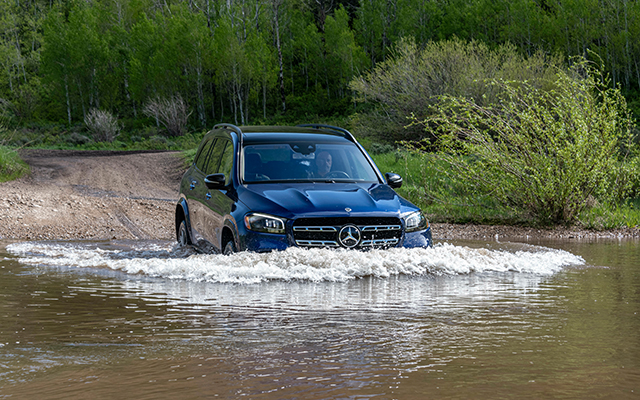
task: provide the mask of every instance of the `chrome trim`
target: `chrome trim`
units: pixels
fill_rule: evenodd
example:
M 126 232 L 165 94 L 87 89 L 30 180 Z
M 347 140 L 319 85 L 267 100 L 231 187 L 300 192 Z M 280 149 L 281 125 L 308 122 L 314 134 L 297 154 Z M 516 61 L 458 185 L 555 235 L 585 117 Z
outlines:
M 370 247 L 381 246 L 394 245 L 398 243 L 399 239 L 395 238 L 392 238 L 388 239 L 382 239 L 364 240 L 361 242 L 361 246 L 364 247 Z
M 299 246 L 320 247 L 339 247 L 338 243 L 334 241 L 309 240 L 296 240 L 295 244 Z
M 332 226 L 297 226 L 293 228 L 294 231 L 309 232 L 337 232 L 336 228 Z
M 381 225 L 383 226 L 365 226 L 360 229 L 364 232 L 368 232 L 372 231 L 377 232 L 384 231 L 401 230 L 401 226 L 399 225 L 395 225 L 387 226 Z

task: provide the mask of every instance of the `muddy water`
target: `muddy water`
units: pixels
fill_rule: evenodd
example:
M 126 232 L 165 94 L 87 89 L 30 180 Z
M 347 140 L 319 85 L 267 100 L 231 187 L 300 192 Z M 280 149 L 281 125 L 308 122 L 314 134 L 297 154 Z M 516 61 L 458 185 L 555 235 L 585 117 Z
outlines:
M 171 242 L 58 242 L 18 243 L 0 242 L 0 398 L 96 399 L 231 398 L 307 399 L 544 398 L 638 398 L 640 394 L 640 243 L 631 241 L 591 243 L 547 243 L 529 244 L 462 242 L 441 244 L 432 249 L 358 252 L 310 251 L 298 250 L 262 255 L 205 256 L 174 249 Z

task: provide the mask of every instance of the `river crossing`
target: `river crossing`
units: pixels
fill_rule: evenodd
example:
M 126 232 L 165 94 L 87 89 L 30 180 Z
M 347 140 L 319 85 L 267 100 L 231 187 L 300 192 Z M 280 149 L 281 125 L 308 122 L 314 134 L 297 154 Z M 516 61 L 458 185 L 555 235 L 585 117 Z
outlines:
M 168 399 L 251 398 L 280 399 L 539 399 L 640 398 L 640 243 L 632 240 L 519 243 L 455 241 L 437 244 L 433 249 L 370 251 L 292 250 L 271 254 L 199 255 L 164 241 L 59 242 L 0 242 L 0 398 L 21 399 Z

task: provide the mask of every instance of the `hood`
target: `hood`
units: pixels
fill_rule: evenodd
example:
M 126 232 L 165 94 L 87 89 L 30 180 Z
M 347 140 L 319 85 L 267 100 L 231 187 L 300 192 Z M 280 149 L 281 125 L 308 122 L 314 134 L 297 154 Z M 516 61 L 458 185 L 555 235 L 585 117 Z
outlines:
M 335 183 L 308 183 L 303 184 L 255 184 L 246 186 L 244 192 L 239 194 L 241 200 L 250 210 L 273 214 L 288 218 L 295 216 L 338 216 L 358 215 L 374 213 L 380 214 L 395 215 L 417 208 L 399 196 L 389 186 L 377 184 Z

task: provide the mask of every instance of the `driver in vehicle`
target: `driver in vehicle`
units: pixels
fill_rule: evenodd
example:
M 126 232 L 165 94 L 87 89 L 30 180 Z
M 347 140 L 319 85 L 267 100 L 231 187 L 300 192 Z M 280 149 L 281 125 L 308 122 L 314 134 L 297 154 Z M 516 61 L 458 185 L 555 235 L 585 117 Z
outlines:
M 322 151 L 316 156 L 315 163 L 316 168 L 312 175 L 323 178 L 331 172 L 332 158 L 331 154 L 327 151 Z

